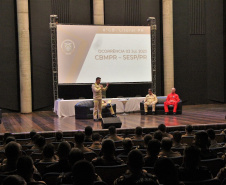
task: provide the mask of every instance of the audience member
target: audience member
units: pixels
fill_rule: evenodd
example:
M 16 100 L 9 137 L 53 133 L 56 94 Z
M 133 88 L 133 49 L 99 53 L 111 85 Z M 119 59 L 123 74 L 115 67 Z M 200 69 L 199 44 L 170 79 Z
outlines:
M 142 135 L 143 134 L 143 130 L 142 127 L 136 127 L 135 130 L 135 136 L 131 138 L 134 140 L 143 140 L 144 139 Z
M 42 153 L 43 153 L 43 159 L 39 161 L 42 162 L 56 162 L 57 160 L 57 158 L 55 156 L 55 149 L 53 144 L 50 143 L 46 145 L 45 146 Z
M 35 144 L 34 141 L 34 136 L 37 134 L 36 131 L 32 130 L 29 135 L 31 140 L 30 141 L 27 145 L 34 145 Z
M 144 158 L 144 162 L 145 162 L 144 166 L 149 167 L 154 167 L 155 162 L 157 161 L 159 157 L 158 157 L 161 147 L 161 143 L 156 139 L 152 139 L 154 140 L 149 141 L 147 150 L 147 154 Z
M 69 162 L 69 154 L 71 150 L 71 147 L 69 143 L 65 141 L 64 141 L 60 143 L 58 147 L 57 154 L 59 158 L 59 161 L 53 164 L 46 167 L 46 173 L 49 172 L 60 172 L 58 173 L 65 172 L 69 172 L 71 170 Z
M 172 139 L 171 139 L 167 137 L 166 137 L 162 139 L 162 144 L 161 142 L 162 149 L 160 153 L 159 152 L 159 156 L 164 157 L 178 157 L 182 155 L 178 152 L 174 152 L 171 150 L 172 146 Z
M 158 179 L 160 183 L 160 184 L 167 185 L 183 185 L 183 183 L 179 181 L 177 170 L 173 162 L 170 158 L 160 158 L 155 164 L 154 168 L 154 172 Z
M 84 142 L 93 142 L 92 138 L 93 130 L 91 126 L 86 126 L 85 129 L 85 137 Z
M 156 139 L 159 140 L 161 143 L 163 136 L 161 131 L 155 131 L 153 136 L 155 140 Z
M 129 170 L 123 175 L 117 179 L 115 180 L 114 185 L 130 185 L 141 184 L 158 185 L 156 178 L 142 169 L 144 164 L 144 161 L 142 153 L 138 150 L 133 150 L 129 153 L 128 158 L 128 163 L 127 161 L 128 168 Z
M 104 140 L 102 144 L 102 148 L 101 151 L 103 155 L 100 157 L 94 158 L 92 162 L 94 166 L 107 166 L 120 165 L 124 163 L 121 159 L 116 157 L 115 154 L 115 146 L 113 141 L 109 139 L 105 140 Z
M 182 136 L 194 136 L 193 132 L 193 128 L 192 125 L 186 125 L 185 127 L 185 131 L 186 133 Z
M 137 149 L 147 149 L 149 141 L 152 140 L 152 136 L 150 134 L 146 134 L 144 137 L 144 144 L 139 144 L 137 147 Z
M 74 137 L 75 141 L 75 148 L 76 148 L 80 149 L 83 153 L 90 152 L 91 152 L 93 151 L 88 148 L 84 146 L 84 144 L 85 134 L 83 132 L 77 131 L 79 132 L 76 132 Z
M 122 141 L 123 139 L 123 138 L 118 136 L 117 133 L 115 126 L 110 126 L 109 129 L 109 135 L 108 139 L 110 139 L 114 141 Z
M 95 169 L 93 165 L 87 161 L 86 160 L 82 160 L 75 163 L 72 170 L 73 184 L 74 185 L 93 185 L 95 181 L 101 181 L 101 178 L 95 173 Z
M 11 172 L 16 170 L 16 167 L 17 161 L 21 154 L 21 149 L 22 149 L 20 145 L 17 143 L 13 141 L 12 141 L 6 145 L 5 149 L 5 153 L 6 159 L 3 165 L 0 166 L 0 171 L 5 172 Z
M 96 149 L 101 149 L 102 147 L 101 141 L 101 137 L 99 133 L 94 133 L 92 136 L 93 143 L 92 144 L 90 147 L 90 148 L 95 150 Z
M 35 139 L 35 145 L 30 149 L 37 150 L 36 152 L 40 152 L 41 153 L 42 152 L 44 147 L 46 143 L 46 141 L 45 137 L 41 136 L 38 136 L 37 135 L 37 134 L 33 137 L 37 137 L 36 136 L 38 137 L 36 138 Z
M 61 131 L 57 131 L 55 134 L 55 142 L 62 142 L 63 140 L 63 132 Z
M 20 176 L 18 175 L 10 175 L 8 176 L 3 180 L 2 185 L 27 185 L 26 181 Z
M 165 137 L 173 138 L 172 137 L 172 135 L 166 132 L 166 128 L 165 124 L 160 124 L 158 127 L 158 129 L 162 134 L 163 139 Z
M 28 156 L 22 156 L 18 159 L 17 166 L 17 174 L 24 178 L 27 183 L 29 183 L 36 182 L 33 177 L 34 173 L 34 172 L 38 173 L 34 166 L 32 158 Z M 46 184 L 46 183 L 42 181 L 38 181 L 40 185 L 41 184 Z
M 210 139 L 210 144 L 209 148 L 214 148 L 221 147 L 221 145 L 217 143 L 217 141 L 215 139 L 216 135 L 215 137 L 215 131 L 213 129 L 209 129 L 208 128 L 207 133 Z
M 186 147 L 186 144 L 181 144 L 182 136 L 181 132 L 177 131 L 176 130 L 173 134 L 173 147 L 177 149 L 182 149 Z
M 120 157 L 124 157 L 128 156 L 129 152 L 133 149 L 133 141 L 129 138 L 125 138 L 123 141 L 123 147 L 124 151 L 120 154 L 118 155 L 119 159 Z
M 4 145 L 0 146 L 0 151 L 5 149 L 6 141 L 7 138 L 14 135 L 11 134 L 13 133 L 10 133 L 6 132 L 5 134 L 4 132 L 3 139 L 3 144 Z
M 6 145 L 12 141 L 16 142 L 16 141 L 15 137 L 11 136 L 7 137 L 7 138 L 5 142 Z
M 184 151 L 184 158 L 183 167 L 180 167 L 179 170 L 179 179 L 182 181 L 200 181 L 210 179 L 212 178 L 212 176 L 208 169 L 205 167 L 199 165 L 200 163 L 200 151 L 197 147 L 193 146 L 189 146 L 191 147 L 186 147 Z
M 201 152 L 201 160 L 216 158 L 217 157 L 216 153 L 210 150 L 209 149 L 210 142 L 208 136 L 208 134 L 204 131 L 200 131 L 195 134 L 195 145 L 200 148 Z

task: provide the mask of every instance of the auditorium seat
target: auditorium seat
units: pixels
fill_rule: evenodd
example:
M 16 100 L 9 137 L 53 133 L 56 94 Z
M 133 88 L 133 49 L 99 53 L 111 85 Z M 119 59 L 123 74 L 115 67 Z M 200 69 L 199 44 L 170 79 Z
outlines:
M 134 146 L 144 145 L 144 140 L 137 140 L 133 139 L 132 141 L 133 141 Z
M 84 157 L 87 161 L 91 162 L 96 156 L 97 158 L 97 154 L 94 152 L 86 152 L 85 154 L 84 152 Z
M 84 100 L 86 101 L 81 101 L 79 102 L 74 106 L 75 110 L 75 118 L 78 119 L 92 119 L 93 117 L 93 110 L 94 104 L 93 100 Z M 103 107 L 102 110 L 102 117 L 111 117 L 111 114 L 109 110 L 107 109 L 109 108 Z M 112 108 L 113 107 L 115 114 L 116 112 L 116 104 L 112 104 Z
M 43 158 L 43 154 L 42 153 L 38 153 L 34 152 L 32 153 L 30 154 L 32 155 L 30 155 L 34 162 L 37 160 L 39 160 Z
M 58 180 L 58 178 L 61 173 L 51 172 L 52 173 L 47 173 L 43 175 L 43 181 L 46 182 L 47 185 L 56 185 Z
M 183 162 L 183 156 L 179 156 L 181 157 L 172 157 L 168 158 L 171 159 L 174 163 L 175 164 L 181 166 Z
M 167 96 L 157 96 L 158 101 L 156 105 L 156 114 L 163 114 L 165 113 L 164 108 L 164 103 L 166 100 Z M 177 110 L 177 114 L 182 114 L 182 100 L 180 100 L 180 102 L 178 104 Z M 144 115 L 144 101 L 140 102 L 140 111 L 141 115 Z M 169 105 L 169 113 L 172 114 L 173 112 L 173 106 L 171 105 Z M 152 106 L 150 106 L 152 105 L 148 106 L 148 112 L 151 112 L 152 110 Z
M 171 150 L 175 152 L 179 152 L 182 156 L 184 153 L 184 148 L 173 148 L 172 146 Z
M 35 164 L 35 166 L 40 174 L 44 174 L 46 167 L 50 165 L 54 164 L 54 162 L 39 162 Z
M 221 143 L 225 141 L 225 134 L 216 134 L 215 136 L 215 140 L 219 143 Z
M 202 166 L 206 166 L 210 171 L 212 173 L 213 177 L 215 177 L 219 171 L 219 170 L 225 166 L 225 162 L 224 160 L 219 158 L 214 158 L 216 159 L 201 160 L 200 165 Z
M 30 141 L 30 139 L 16 139 L 17 142 L 21 145 L 25 145 L 29 143 Z
M 212 179 L 203 181 L 189 182 L 182 182 L 186 185 L 221 185 L 220 181 L 217 179 Z
M 96 171 L 96 172 L 101 178 L 101 179 L 109 185 L 112 185 L 115 179 L 116 179 L 125 173 L 127 169 L 127 165 L 125 163 L 124 165 L 110 166 L 97 166 L 95 167 Z
M 193 145 L 192 144 L 194 140 L 194 136 L 183 136 L 181 140 L 181 143 L 189 145 Z

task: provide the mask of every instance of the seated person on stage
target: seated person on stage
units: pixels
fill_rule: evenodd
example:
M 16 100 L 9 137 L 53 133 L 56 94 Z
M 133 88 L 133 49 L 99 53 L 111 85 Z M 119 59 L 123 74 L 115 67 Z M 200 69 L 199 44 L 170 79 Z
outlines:
M 104 108 L 108 108 L 108 109 L 110 112 L 112 116 L 112 117 L 116 117 L 114 110 L 111 104 L 111 100 L 105 101 L 106 100 L 102 100 L 102 107 Z
M 176 91 L 175 87 L 174 89 L 173 87 L 171 92 L 167 97 L 166 101 L 164 102 L 164 106 L 165 114 L 169 114 L 168 106 L 171 105 L 175 106 L 174 107 L 173 112 L 174 115 L 176 115 L 178 102 L 180 101 L 178 94 L 175 93 Z
M 149 141 L 147 150 L 147 154 L 144 158 L 145 164 L 144 166 L 149 167 L 154 167 L 155 162 L 160 158 L 158 157 L 161 147 L 161 143 L 156 139 L 152 139 L 154 140 Z
M 187 147 L 184 152 L 184 160 L 183 167 L 180 167 L 179 170 L 179 179 L 182 181 L 198 181 L 207 180 L 212 178 L 212 176 L 210 172 L 207 168 L 208 167 L 200 166 L 200 151 L 197 147 L 193 146 L 189 146 L 191 147 Z
M 209 146 L 210 149 L 213 148 L 223 147 L 219 144 L 218 144 L 215 138 L 215 131 L 213 129 L 209 129 L 208 128 L 207 133 L 210 139 L 210 148 Z
M 152 175 L 144 170 L 143 169 L 144 161 L 142 153 L 138 150 L 133 150 L 129 153 L 128 157 L 128 161 L 127 163 L 129 171 L 128 169 L 125 174 L 115 180 L 114 185 L 130 185 L 141 184 L 158 185 L 156 177 Z
M 122 141 L 123 139 L 123 138 L 117 135 L 117 132 L 115 126 L 110 126 L 109 129 L 109 135 L 108 139 L 110 139 L 114 141 Z
M 172 146 L 172 139 L 166 137 L 162 139 L 162 149 L 160 153 L 159 152 L 159 156 L 164 157 L 179 157 L 182 155 L 178 152 L 174 152 L 171 150 Z
M 185 130 L 186 133 L 182 136 L 194 136 L 193 132 L 193 128 L 192 125 L 186 125 Z
M 102 147 L 101 141 L 102 139 L 99 133 L 94 133 L 92 136 L 93 143 L 92 144 L 89 148 L 91 149 L 95 149 L 93 150 L 97 149 L 101 149 Z
M 149 114 L 148 113 L 148 106 L 151 105 L 152 107 L 152 114 L 155 114 L 155 106 L 158 100 L 155 94 L 153 94 L 151 89 L 149 88 L 148 90 L 148 94 L 146 96 L 144 101 L 144 105 L 145 115 Z
M 182 136 L 181 132 L 177 131 L 176 130 L 173 134 L 173 147 L 177 149 L 184 149 L 186 146 L 186 144 L 182 144 L 181 142 L 182 138 Z
M 77 131 L 79 132 L 76 132 L 74 137 L 75 141 L 75 148 L 76 148 L 80 149 L 83 153 L 90 152 L 92 152 L 92 150 L 84 146 L 84 144 L 85 134 L 83 132 Z
M 124 164 L 124 161 L 123 161 L 119 158 L 115 156 L 115 145 L 113 141 L 109 139 L 105 140 L 104 140 L 102 144 L 102 149 L 101 151 L 103 155 L 100 157 L 94 158 L 92 161 L 93 165 L 96 166 L 111 166 Z

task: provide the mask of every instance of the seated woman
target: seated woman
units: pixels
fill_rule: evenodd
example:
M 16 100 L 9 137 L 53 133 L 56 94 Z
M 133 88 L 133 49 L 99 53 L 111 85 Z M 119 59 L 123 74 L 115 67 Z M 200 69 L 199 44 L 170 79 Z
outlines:
M 94 166 L 108 166 L 119 165 L 124 164 L 124 161 L 119 158 L 118 159 L 115 155 L 115 146 L 113 141 L 108 139 L 106 140 L 104 140 L 102 144 L 102 149 L 101 149 L 103 156 L 99 157 L 93 159 L 92 162 Z

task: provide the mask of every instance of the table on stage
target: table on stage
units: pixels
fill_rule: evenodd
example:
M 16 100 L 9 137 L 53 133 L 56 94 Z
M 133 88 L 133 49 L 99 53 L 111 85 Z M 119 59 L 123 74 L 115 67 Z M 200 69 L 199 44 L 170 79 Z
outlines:
M 77 103 L 81 101 L 91 100 L 93 99 L 82 99 L 66 100 L 58 99 L 60 100 L 56 100 L 54 104 L 54 112 L 60 117 L 65 116 L 63 117 L 73 116 L 75 115 L 75 111 L 74 107 Z M 128 99 L 128 102 L 126 103 L 125 112 L 131 112 L 140 111 L 140 102 L 146 97 L 131 97 L 127 98 L 105 98 L 102 100 L 111 100 L 112 105 L 113 104 L 116 104 L 116 113 L 122 113 L 124 112 L 124 108 L 122 102 L 120 102 L 124 99 Z

